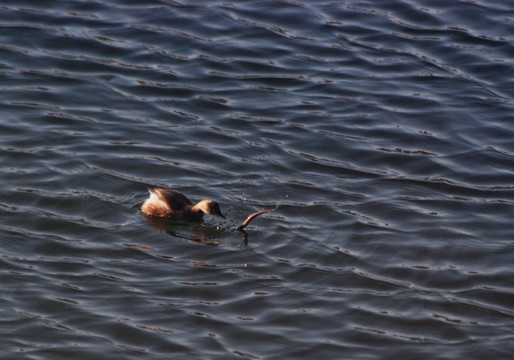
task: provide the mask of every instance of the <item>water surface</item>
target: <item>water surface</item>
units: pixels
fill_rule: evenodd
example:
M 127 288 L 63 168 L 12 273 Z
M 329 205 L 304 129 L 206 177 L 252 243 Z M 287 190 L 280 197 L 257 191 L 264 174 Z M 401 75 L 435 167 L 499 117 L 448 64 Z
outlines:
M 54 1 L 6 0 L 0 6 L 0 183 L 0 310 L 2 321 L 0 357 L 12 359 L 151 359 L 174 358 L 207 359 L 509 359 L 514 350 L 513 228 L 514 202 L 514 54 L 512 5 L 510 1 L 253 1 Z M 209 197 L 219 202 L 227 220 L 207 216 L 202 223 L 172 223 L 144 217 L 139 210 L 150 186 L 178 189 L 195 201 Z M 234 229 L 249 213 L 268 208 L 276 210 L 254 220 L 243 232 Z

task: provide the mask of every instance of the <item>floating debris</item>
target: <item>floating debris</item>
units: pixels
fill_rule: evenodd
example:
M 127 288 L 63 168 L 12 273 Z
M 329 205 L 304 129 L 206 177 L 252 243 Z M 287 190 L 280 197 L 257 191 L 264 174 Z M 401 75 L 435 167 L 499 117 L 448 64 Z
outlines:
M 266 209 L 268 210 L 264 210 L 251 214 L 239 227 L 238 225 L 237 229 L 242 229 L 246 227 L 254 218 L 262 214 L 272 212 L 275 210 L 271 209 Z

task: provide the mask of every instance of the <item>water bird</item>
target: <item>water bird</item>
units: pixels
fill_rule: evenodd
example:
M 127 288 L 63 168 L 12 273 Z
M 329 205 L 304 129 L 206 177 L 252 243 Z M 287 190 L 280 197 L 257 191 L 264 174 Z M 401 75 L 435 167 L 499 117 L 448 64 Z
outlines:
M 197 221 L 203 218 L 204 213 L 218 216 L 225 218 L 220 209 L 219 204 L 212 200 L 203 200 L 194 205 L 186 196 L 175 190 L 171 190 L 159 188 L 149 188 L 150 196 L 142 205 L 141 210 L 146 215 L 165 218 L 173 220 Z

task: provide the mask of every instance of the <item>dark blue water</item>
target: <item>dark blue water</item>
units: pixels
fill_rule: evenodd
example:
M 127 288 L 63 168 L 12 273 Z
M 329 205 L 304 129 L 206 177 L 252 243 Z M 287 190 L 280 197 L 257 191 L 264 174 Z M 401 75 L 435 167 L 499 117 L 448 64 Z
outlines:
M 378 1 L 78 1 L 3 0 L 0 6 L 0 309 L 0 359 L 510 359 L 514 350 L 514 10 L 511 0 L 481 1 L 394 0 Z M 218 201 L 228 220 L 207 216 L 201 223 L 171 223 L 142 216 L 140 207 L 152 186 L 178 189 L 195 201 L 209 197 Z M 250 213 L 269 208 L 276 210 L 256 219 L 242 232 L 235 229 Z

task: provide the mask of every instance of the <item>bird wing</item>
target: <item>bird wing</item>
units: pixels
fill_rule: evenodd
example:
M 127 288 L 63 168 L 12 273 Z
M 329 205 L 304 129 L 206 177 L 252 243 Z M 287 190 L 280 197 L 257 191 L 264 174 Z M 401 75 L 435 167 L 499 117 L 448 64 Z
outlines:
M 165 202 L 170 209 L 174 211 L 182 211 L 186 207 L 192 205 L 191 201 L 185 196 L 177 191 L 157 188 L 149 189 L 149 191 L 157 196 L 161 201 Z

